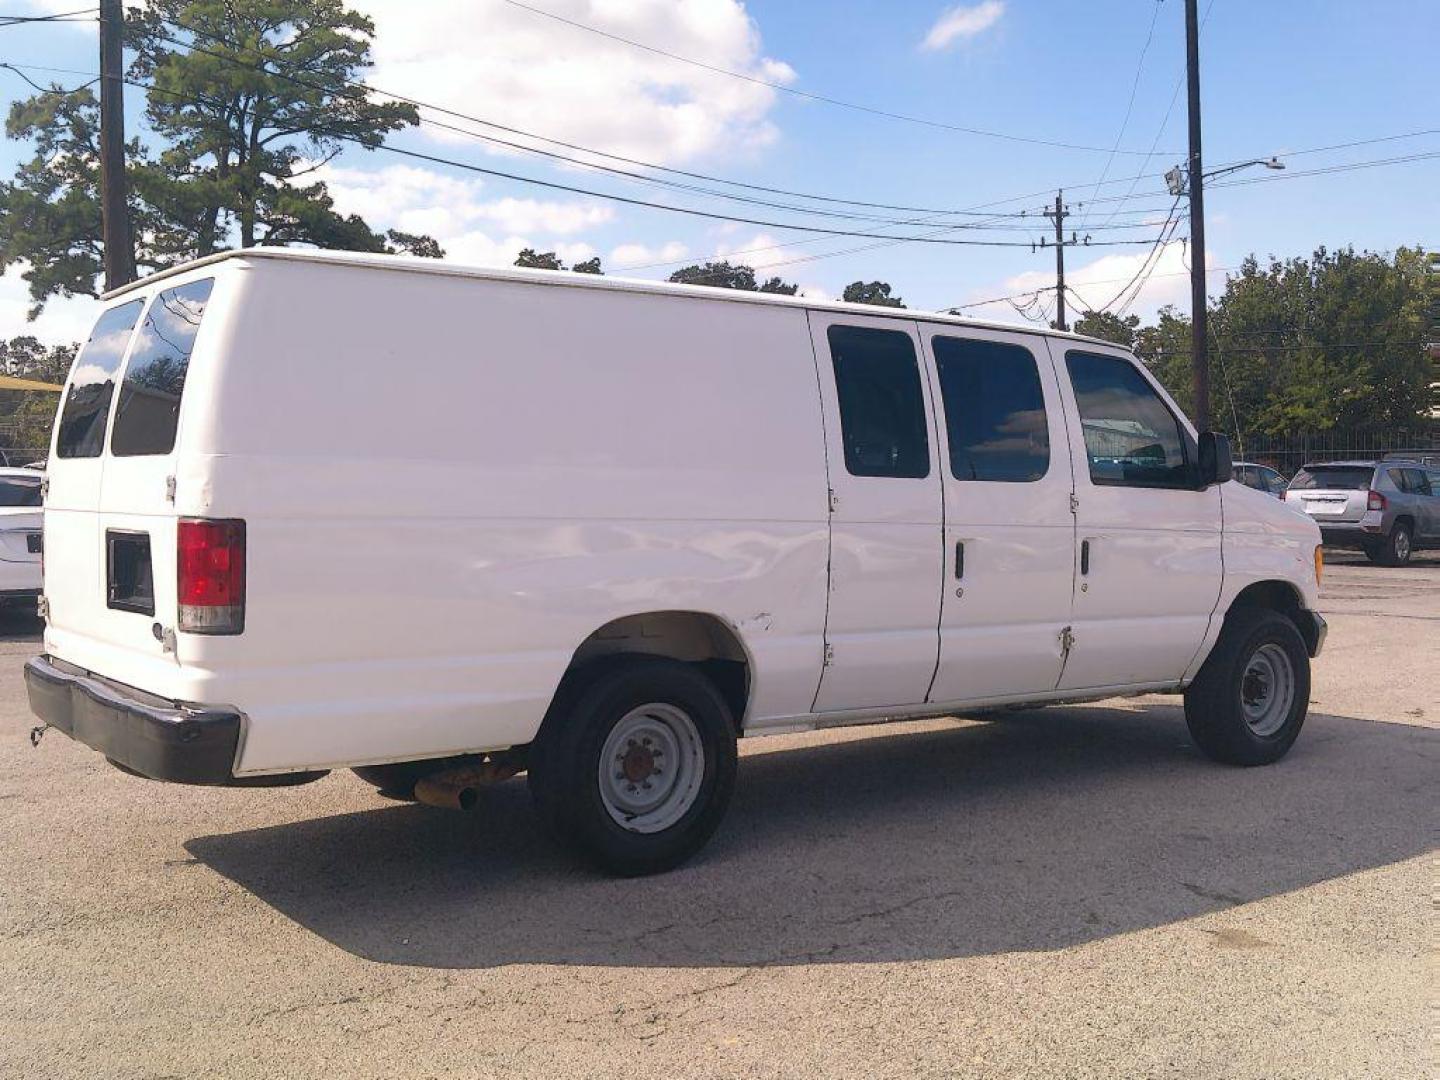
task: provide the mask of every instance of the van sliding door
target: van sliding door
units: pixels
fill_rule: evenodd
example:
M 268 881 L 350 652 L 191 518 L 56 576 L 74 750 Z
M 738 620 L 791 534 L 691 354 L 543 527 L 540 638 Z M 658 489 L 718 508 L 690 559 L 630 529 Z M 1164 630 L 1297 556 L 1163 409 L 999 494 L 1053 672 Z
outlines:
M 917 324 L 910 320 L 810 312 L 809 318 L 817 365 L 826 433 L 829 482 L 832 491 L 830 585 L 826 632 L 826 660 L 814 707 L 819 712 L 912 705 L 924 702 L 936 666 L 942 559 L 942 493 L 929 384 L 921 366 Z
M 1027 696 L 1054 690 L 1061 674 L 1074 578 L 1073 480 L 1060 388 L 1043 341 L 1031 335 L 958 326 L 926 327 L 923 336 L 938 388 L 940 417 L 947 451 L 944 471 L 946 571 L 942 602 L 940 660 L 930 701 L 944 703 Z

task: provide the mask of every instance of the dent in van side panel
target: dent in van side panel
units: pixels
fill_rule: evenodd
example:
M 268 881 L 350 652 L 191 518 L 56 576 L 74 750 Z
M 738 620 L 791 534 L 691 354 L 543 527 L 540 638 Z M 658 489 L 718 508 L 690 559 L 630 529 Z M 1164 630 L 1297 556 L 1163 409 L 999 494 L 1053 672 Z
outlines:
M 755 721 L 807 711 L 822 653 L 825 531 L 819 524 L 779 526 L 625 522 L 415 522 L 379 530 L 354 520 L 263 522 L 249 530 L 252 592 L 245 636 L 229 639 L 180 637 L 186 665 L 215 671 L 204 699 L 241 702 L 250 721 L 240 771 L 424 756 L 507 746 L 532 739 L 573 652 L 594 630 L 623 615 L 666 610 L 710 612 L 735 627 L 754 665 L 751 716 Z M 290 658 L 246 645 L 284 639 L 305 645 Z M 313 549 L 330 553 L 323 561 L 310 558 Z
M 247 520 L 247 630 L 229 639 L 179 635 L 179 680 L 199 699 L 232 702 L 250 718 L 239 769 L 248 773 L 442 754 L 529 741 L 574 650 L 599 627 L 625 615 L 678 610 L 712 613 L 736 629 L 754 663 L 748 726 L 808 711 L 822 665 L 828 522 L 823 434 L 805 311 L 671 297 L 256 260 L 245 272 L 233 332 L 205 390 L 205 422 L 185 427 L 176 511 Z

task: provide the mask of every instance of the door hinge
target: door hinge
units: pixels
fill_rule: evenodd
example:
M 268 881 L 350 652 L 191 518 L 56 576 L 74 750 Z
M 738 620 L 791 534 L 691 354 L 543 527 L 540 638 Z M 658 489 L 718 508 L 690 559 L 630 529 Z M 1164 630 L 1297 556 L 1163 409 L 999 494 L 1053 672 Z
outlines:
M 36 609 L 37 615 L 40 619 L 48 621 L 50 612 L 50 604 L 47 596 L 42 595 L 37 598 L 37 605 Z
M 838 511 L 839 498 L 837 493 L 833 487 L 828 489 L 829 510 L 832 514 Z
M 1062 660 L 1067 658 L 1074 646 L 1075 642 L 1075 638 L 1071 626 L 1066 626 L 1061 631 L 1059 636 L 1062 655 Z
M 48 475 L 42 477 L 40 484 L 40 491 L 42 500 L 48 496 L 50 485 L 50 479 Z
M 1070 512 L 1074 514 L 1078 513 L 1079 503 L 1078 497 L 1073 493 L 1071 493 L 1069 501 L 1070 505 Z
M 165 497 L 168 502 L 174 503 L 176 498 L 176 476 L 170 475 L 165 478 Z
M 824 647 L 823 654 L 823 666 L 828 667 L 833 666 L 834 660 L 834 650 L 833 645 L 827 643 Z

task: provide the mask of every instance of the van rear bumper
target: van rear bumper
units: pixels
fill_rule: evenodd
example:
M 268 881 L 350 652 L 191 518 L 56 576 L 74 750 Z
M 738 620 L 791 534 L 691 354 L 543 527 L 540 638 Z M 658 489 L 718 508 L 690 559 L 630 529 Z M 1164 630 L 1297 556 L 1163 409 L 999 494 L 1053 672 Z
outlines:
M 168 701 L 98 676 L 43 654 L 30 660 L 24 669 L 30 708 L 42 721 L 97 751 L 119 767 L 152 779 L 198 785 L 232 785 L 239 783 L 232 772 L 241 736 L 243 714 L 231 707 L 198 705 Z M 294 777 L 280 777 L 279 782 L 295 782 Z

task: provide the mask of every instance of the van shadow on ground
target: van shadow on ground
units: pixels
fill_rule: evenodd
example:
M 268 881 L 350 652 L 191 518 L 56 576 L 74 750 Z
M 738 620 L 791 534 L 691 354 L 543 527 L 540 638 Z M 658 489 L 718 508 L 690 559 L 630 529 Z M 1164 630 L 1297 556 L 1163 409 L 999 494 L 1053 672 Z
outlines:
M 1276 767 L 1246 770 L 1212 765 L 1191 747 L 1178 708 L 1167 706 L 1059 708 L 1012 715 L 999 722 L 877 737 L 743 757 L 736 801 L 716 840 L 693 864 L 669 875 L 633 881 L 607 880 L 577 869 L 540 834 L 521 780 L 496 788 L 473 816 L 402 805 L 191 841 L 185 846 L 197 858 L 335 946 L 376 962 L 466 969 L 514 963 L 693 966 L 895 961 L 1056 948 L 1180 920 L 1422 854 L 1434 820 L 1433 783 L 1440 731 L 1313 715 L 1293 753 Z

